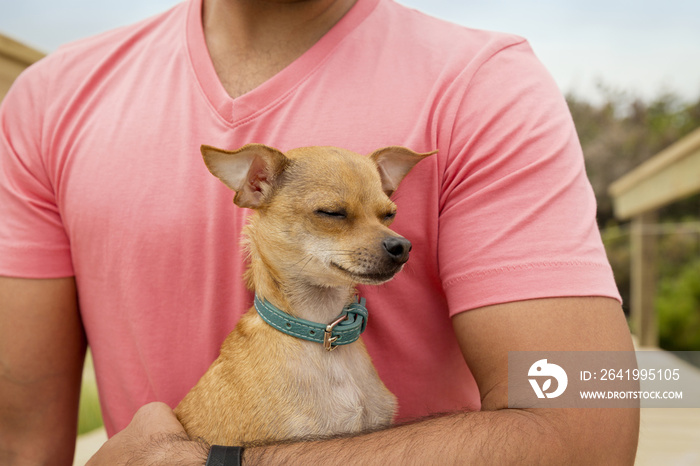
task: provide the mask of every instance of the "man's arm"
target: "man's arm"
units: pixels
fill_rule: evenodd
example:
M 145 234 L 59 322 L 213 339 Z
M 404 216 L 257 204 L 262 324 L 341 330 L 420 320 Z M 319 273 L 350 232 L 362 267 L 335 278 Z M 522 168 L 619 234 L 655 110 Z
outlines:
M 81 375 L 86 345 L 78 310 L 75 281 L 71 278 L 41 280 L 0 277 L 0 465 L 37 464 L 71 464 L 74 451 Z
M 244 464 L 310 464 L 322 461 L 327 464 L 470 464 L 577 464 L 581 463 L 632 464 L 635 456 L 639 424 L 639 412 L 635 409 L 546 409 L 520 410 L 507 408 L 507 351 L 522 350 L 633 350 L 631 340 L 620 306 L 616 301 L 604 298 L 561 298 L 528 301 L 492 306 L 460 314 L 454 318 L 455 332 L 482 394 L 482 411 L 454 413 L 353 437 L 247 448 L 244 453 Z M 147 425 L 151 434 L 143 435 L 143 426 L 123 438 L 128 439 L 162 439 L 161 431 L 172 433 L 174 416 L 169 409 L 146 409 L 139 413 L 132 424 Z M 201 453 L 186 464 L 203 464 Z M 133 442 L 122 451 L 134 451 Z M 118 451 L 120 445 L 112 444 L 110 451 Z M 96 458 L 94 464 L 109 464 L 101 462 Z
M 633 347 L 623 314 L 617 301 L 605 298 L 562 298 L 526 301 L 493 306 L 459 314 L 452 321 L 463 352 L 479 386 L 482 398 L 482 411 L 451 414 L 362 436 L 335 440 L 247 449 L 244 454 L 245 463 L 252 464 L 306 463 L 321 459 L 330 464 L 354 463 L 415 464 L 579 464 L 633 464 L 636 451 L 639 425 L 639 412 L 635 409 L 542 409 L 524 410 L 508 409 L 507 390 L 508 351 L 544 350 L 603 351 L 632 351 Z

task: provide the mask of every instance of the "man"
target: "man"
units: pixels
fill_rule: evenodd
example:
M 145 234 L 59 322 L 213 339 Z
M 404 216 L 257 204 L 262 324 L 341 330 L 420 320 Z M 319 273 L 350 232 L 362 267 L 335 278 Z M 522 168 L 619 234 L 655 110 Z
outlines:
M 204 464 L 207 448 L 182 438 L 182 430 L 170 411 L 214 359 L 221 341 L 252 301 L 240 278 L 245 265 L 237 241 L 246 213 L 230 205 L 231 194 L 207 172 L 197 153 L 201 143 L 233 149 L 255 141 L 285 150 L 306 145 L 333 145 L 365 153 L 395 143 L 423 153 L 438 148 L 438 155 L 416 167 L 395 194 L 399 212 L 394 228 L 415 244 L 408 267 L 387 286 L 362 288 L 372 314 L 365 340 L 383 381 L 399 398 L 399 420 L 426 418 L 386 430 L 349 438 L 246 449 L 245 464 L 369 461 L 387 463 L 632 463 L 637 446 L 637 410 L 516 410 L 507 408 L 507 353 L 520 350 L 632 350 L 631 342 L 594 220 L 595 206 L 573 126 L 563 99 L 522 38 L 465 29 L 423 16 L 386 0 L 308 0 L 304 1 L 192 0 L 150 20 L 65 47 L 23 74 L 7 97 L 0 113 L 0 317 L 0 459 L 3 464 L 70 463 L 79 383 L 86 342 L 92 347 L 107 432 L 113 436 L 93 460 L 93 464 Z

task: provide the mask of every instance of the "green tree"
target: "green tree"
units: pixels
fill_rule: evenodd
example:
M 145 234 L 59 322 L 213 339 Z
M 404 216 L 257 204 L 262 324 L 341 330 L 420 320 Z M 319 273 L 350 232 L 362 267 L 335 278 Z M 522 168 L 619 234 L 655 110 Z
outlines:
M 583 149 L 587 172 L 595 192 L 598 205 L 598 219 L 601 226 L 606 225 L 613 217 L 612 202 L 607 193 L 608 186 L 614 181 L 700 126 L 700 99 L 691 103 L 685 102 L 674 93 L 663 93 L 649 101 L 604 87 L 600 85 L 601 103 L 594 104 L 578 97 L 574 94 L 568 94 L 567 100 Z

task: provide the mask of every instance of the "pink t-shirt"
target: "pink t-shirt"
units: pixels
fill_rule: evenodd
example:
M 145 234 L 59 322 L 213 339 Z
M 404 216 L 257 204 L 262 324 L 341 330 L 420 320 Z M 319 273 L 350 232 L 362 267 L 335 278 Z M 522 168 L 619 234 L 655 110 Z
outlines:
M 206 170 L 198 150 L 201 143 L 231 149 L 256 141 L 284 150 L 307 145 L 332 145 L 367 154 L 387 145 L 403 145 L 422 152 L 440 150 L 410 173 L 394 196 L 399 212 L 393 228 L 413 242 L 412 256 L 404 271 L 388 285 L 361 288 L 371 313 L 364 339 L 383 380 L 400 401 L 400 419 L 480 405 L 478 390 L 452 333 L 451 315 L 490 304 L 545 297 L 600 295 L 619 299 L 594 219 L 595 204 L 572 121 L 563 98 L 524 40 L 513 36 L 472 30 L 436 20 L 387 0 L 359 0 L 352 10 L 309 51 L 269 81 L 242 97 L 230 99 L 218 79 L 206 49 L 201 22 L 201 0 L 192 0 L 152 19 L 64 47 L 24 72 L 4 100 L 0 120 L 0 274 L 32 278 L 76 276 L 83 322 L 94 356 L 105 424 L 110 435 L 123 428 L 140 405 L 159 399 L 175 406 L 217 356 L 221 342 L 253 300 L 240 278 L 245 267 L 238 243 L 247 212 L 232 205 L 232 193 Z

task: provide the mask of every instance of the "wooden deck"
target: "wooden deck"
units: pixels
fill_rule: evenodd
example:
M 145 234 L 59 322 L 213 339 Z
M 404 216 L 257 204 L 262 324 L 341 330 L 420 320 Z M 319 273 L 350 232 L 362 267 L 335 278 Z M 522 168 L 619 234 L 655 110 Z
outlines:
M 641 466 L 648 466 L 667 465 L 671 466 L 700 465 L 700 408 L 642 408 L 641 415 L 640 437 L 636 465 Z M 660 368 L 675 368 L 683 366 L 687 368 L 687 373 L 691 380 L 684 381 L 683 395 L 691 399 L 700 400 L 700 369 L 685 363 L 669 352 L 659 352 L 658 364 Z M 638 350 L 658 350 L 655 348 L 641 348 Z M 689 394 L 685 387 L 692 387 Z
M 700 465 L 700 408 L 642 408 L 641 413 L 641 423 L 639 444 L 636 463 L 637 466 L 695 466 Z M 97 451 L 106 439 L 105 430 L 101 429 L 80 437 L 77 442 L 76 456 L 74 466 L 83 466 L 93 453 Z M 664 353 L 659 355 L 667 367 L 676 367 L 683 363 L 670 353 Z M 700 391 L 700 369 L 694 368 L 690 372 L 694 380 L 693 385 Z
M 94 453 L 96 453 L 102 445 L 107 439 L 106 431 L 102 428 L 101 428 L 78 437 L 76 444 L 76 449 L 73 466 L 84 466 Z
M 677 466 L 695 466 L 700 465 L 700 408 L 685 408 L 681 409 L 667 408 L 642 408 L 641 413 L 641 420 L 640 437 L 636 465 L 641 466 Z

